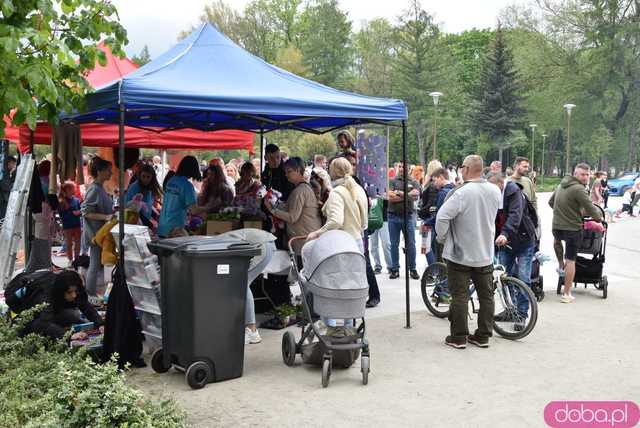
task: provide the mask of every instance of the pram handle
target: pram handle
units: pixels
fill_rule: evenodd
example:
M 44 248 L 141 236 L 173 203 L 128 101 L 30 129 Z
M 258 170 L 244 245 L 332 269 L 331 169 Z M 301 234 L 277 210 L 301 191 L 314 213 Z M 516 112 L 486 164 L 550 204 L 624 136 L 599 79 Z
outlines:
M 291 238 L 288 242 L 288 244 L 289 252 L 293 252 L 292 245 L 293 242 L 300 240 L 306 240 L 307 238 L 306 234 L 301 236 L 296 236 Z

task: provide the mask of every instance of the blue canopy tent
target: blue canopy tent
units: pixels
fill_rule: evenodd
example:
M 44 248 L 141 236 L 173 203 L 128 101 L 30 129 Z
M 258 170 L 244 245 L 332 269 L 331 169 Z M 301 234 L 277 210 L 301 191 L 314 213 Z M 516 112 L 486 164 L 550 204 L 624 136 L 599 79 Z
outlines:
M 403 159 L 406 165 L 406 130 L 407 110 L 405 104 L 399 100 L 370 97 L 337 90 L 300 77 L 267 63 L 238 46 L 211 25 L 203 24 L 199 29 L 151 62 L 119 80 L 97 89 L 87 96 L 87 112 L 67 118 L 76 123 L 94 122 L 119 124 L 120 144 L 120 162 L 124 165 L 124 125 L 157 131 L 191 128 L 206 131 L 236 129 L 258 132 L 262 135 L 271 131 L 286 129 L 319 134 L 344 127 L 375 123 L 383 125 L 403 126 Z M 407 328 L 410 324 L 409 313 L 409 281 L 408 268 L 405 262 L 407 313 Z M 120 211 L 124 209 L 124 190 L 120 191 Z M 120 170 L 120 185 L 124 183 L 124 172 Z M 407 170 L 405 167 L 405 196 Z M 125 235 L 121 229 L 120 237 Z

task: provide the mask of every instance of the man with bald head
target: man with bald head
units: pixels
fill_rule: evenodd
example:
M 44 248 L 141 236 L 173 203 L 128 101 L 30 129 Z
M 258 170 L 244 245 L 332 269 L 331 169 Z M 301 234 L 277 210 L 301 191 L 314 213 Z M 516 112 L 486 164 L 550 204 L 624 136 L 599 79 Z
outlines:
M 445 344 L 460 349 L 465 348 L 467 342 L 483 348 L 488 347 L 493 325 L 494 305 L 492 282 L 494 247 L 495 221 L 502 197 L 499 188 L 482 178 L 483 162 L 481 156 L 471 155 L 465 158 L 461 168 L 463 184 L 450 192 L 436 217 L 436 235 L 438 242 L 444 244 L 443 257 L 447 263 L 448 281 L 451 297 L 449 319 L 451 324 L 450 335 L 446 337 Z M 468 326 L 469 279 L 473 280 L 479 299 L 478 329 L 470 336 Z

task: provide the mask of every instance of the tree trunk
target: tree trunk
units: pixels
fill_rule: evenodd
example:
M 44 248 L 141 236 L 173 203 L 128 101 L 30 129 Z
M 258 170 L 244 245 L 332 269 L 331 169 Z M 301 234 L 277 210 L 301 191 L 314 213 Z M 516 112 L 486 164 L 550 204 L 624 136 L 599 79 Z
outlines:
M 637 147 L 640 128 L 639 126 L 633 126 L 629 135 L 629 139 L 627 169 L 632 171 L 637 165 Z
M 415 127 L 416 133 L 416 137 L 418 145 L 418 165 L 423 165 L 426 171 L 426 168 L 425 153 L 426 151 L 424 137 L 424 127 L 422 123 L 418 123 Z

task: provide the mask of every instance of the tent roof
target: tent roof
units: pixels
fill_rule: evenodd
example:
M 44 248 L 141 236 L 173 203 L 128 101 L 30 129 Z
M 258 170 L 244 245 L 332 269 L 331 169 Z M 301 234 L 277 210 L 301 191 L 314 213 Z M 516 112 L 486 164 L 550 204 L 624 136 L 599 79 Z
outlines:
M 114 56 L 110 48 L 103 43 L 105 42 L 100 42 L 97 47 L 105 53 L 106 57 L 106 64 L 103 66 L 96 62 L 96 66 L 88 72 L 85 78 L 90 85 L 94 88 L 102 87 L 104 85 L 120 79 L 139 68 L 140 67 L 128 58 L 121 58 Z
M 159 129 L 145 130 L 127 127 L 125 133 L 125 143 L 127 147 L 139 148 L 202 150 L 247 150 L 253 153 L 253 146 L 254 134 L 247 132 L 230 130 L 210 133 L 191 129 L 166 132 L 161 133 Z M 96 66 L 85 75 L 85 79 L 94 88 L 120 79 L 138 69 L 138 65 L 127 58 L 121 58 L 114 56 L 110 48 L 102 42 L 97 46 L 106 54 L 107 63 L 103 66 L 96 62 Z M 81 125 L 81 133 L 84 147 L 118 147 L 118 127 L 111 124 L 86 123 Z M 19 151 L 26 154 L 31 150 L 30 143 L 30 130 L 26 124 L 19 127 L 13 126 L 9 118 L 5 117 L 5 138 L 16 143 Z M 34 133 L 34 145 L 51 145 L 51 128 L 47 123 L 39 122 Z
M 286 128 L 310 131 L 321 128 L 327 129 L 370 122 L 385 123 L 407 119 L 407 109 L 402 101 L 364 96 L 336 90 L 300 77 L 267 63 L 239 47 L 209 24 L 204 25 L 156 59 L 118 81 L 98 89 L 87 97 L 89 113 L 72 117 L 79 122 L 96 122 L 119 123 L 118 107 L 121 102 L 126 108 L 126 125 L 160 127 L 172 129 L 191 128 L 206 130 L 226 129 L 265 130 Z

